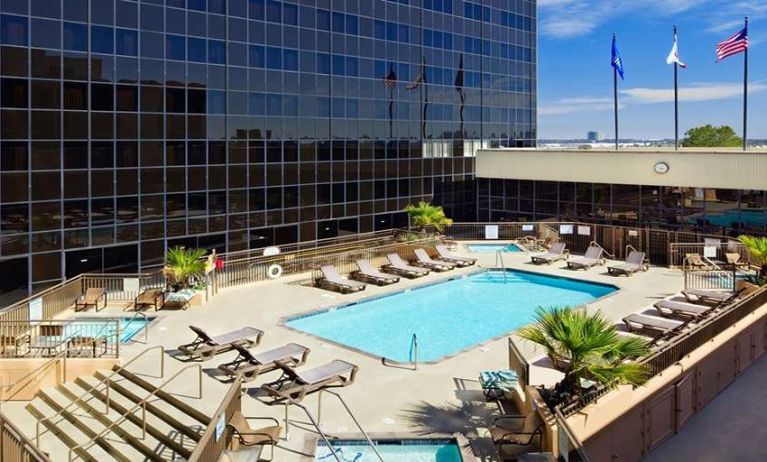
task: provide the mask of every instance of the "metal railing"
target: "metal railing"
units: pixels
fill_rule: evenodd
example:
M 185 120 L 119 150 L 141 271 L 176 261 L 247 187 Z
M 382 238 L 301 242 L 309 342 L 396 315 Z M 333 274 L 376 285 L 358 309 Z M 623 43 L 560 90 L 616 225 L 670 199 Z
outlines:
M 133 322 L 138 318 L 142 319 L 144 324 L 141 329 L 143 333 L 143 341 L 139 341 L 135 340 L 135 336 L 131 338 L 131 341 L 135 341 L 146 345 L 149 341 L 149 318 L 147 314 L 140 311 L 136 311 L 125 323 L 125 329 Z
M 73 454 L 79 450 L 84 451 L 91 447 L 107 434 L 114 428 L 121 424 L 129 418 L 127 417 L 139 409 L 143 410 L 142 411 L 141 423 L 142 433 L 141 439 L 145 439 L 147 431 L 146 428 L 146 422 L 147 404 L 149 399 L 153 397 L 186 371 L 193 368 L 198 369 L 198 392 L 197 399 L 202 399 L 202 367 L 199 363 L 186 366 L 179 370 L 173 375 L 158 386 L 150 393 L 139 401 L 132 407 L 123 413 L 115 420 L 86 442 L 70 447 L 68 454 L 68 460 L 71 462 Z
M 76 318 L 67 320 L 26 321 L 16 321 L 0 320 L 0 358 L 39 357 L 50 357 L 57 356 L 61 350 L 67 350 L 70 356 L 110 358 L 119 357 L 120 340 L 119 335 L 119 319 L 113 318 Z
M 380 462 L 385 462 L 375 445 L 368 434 L 363 428 L 349 406 L 340 394 L 327 388 L 322 388 L 318 394 L 318 400 L 321 399 L 322 393 L 326 393 L 330 394 L 338 399 L 357 428 L 364 437 L 366 441 L 377 457 Z M 318 430 L 320 427 L 320 415 L 318 411 L 317 425 L 316 426 Z M 334 455 L 337 459 L 337 455 L 333 449 L 329 446 Z
M 569 425 L 566 419 L 559 409 L 554 409 L 554 415 L 557 426 L 558 436 L 557 440 L 559 459 L 560 462 L 592 462 L 586 453 L 582 444 L 575 434 L 575 433 Z
M 15 426 L 13 422 L 5 414 L 0 413 L 0 460 L 12 462 L 50 462 L 49 457 Z
M 19 379 L 11 383 L 0 386 L 0 410 L 1 412 L 3 403 L 12 399 L 18 391 L 16 392 L 11 391 L 17 388 L 20 390 L 23 389 L 23 384 L 31 381 L 40 375 L 48 371 L 51 366 L 55 364 L 62 363 L 62 375 L 60 381 L 57 374 L 56 386 L 66 381 L 67 377 L 67 358 L 69 354 L 68 350 L 59 351 L 56 356 L 50 358 L 42 364 Z
M 717 244 L 709 242 L 681 242 L 669 244 L 669 266 L 676 267 L 680 267 L 684 266 L 687 256 L 691 254 L 696 254 L 720 266 L 728 264 L 728 254 L 738 255 L 737 263 L 745 267 L 750 266 L 751 255 L 747 247 L 742 243 L 735 241 L 729 241 L 727 242 L 721 242 Z
M 414 366 L 414 370 L 418 370 L 418 341 L 417 334 L 413 333 L 412 335 L 410 348 L 411 354 L 411 359 Z
M 106 384 L 105 393 L 105 413 L 108 413 L 110 409 L 110 385 L 111 379 L 121 371 L 125 369 L 130 365 L 136 362 L 150 352 L 155 350 L 159 350 L 160 366 L 160 371 L 158 378 L 164 378 L 164 356 L 165 349 L 161 344 L 144 350 L 122 366 L 114 370 L 108 375 L 93 385 L 71 402 L 61 409 L 55 414 L 38 420 L 36 423 L 36 433 L 35 442 L 39 447 L 40 439 L 40 426 L 44 423 L 57 417 L 61 417 L 64 413 L 70 410 L 92 394 L 92 392 L 102 385 Z

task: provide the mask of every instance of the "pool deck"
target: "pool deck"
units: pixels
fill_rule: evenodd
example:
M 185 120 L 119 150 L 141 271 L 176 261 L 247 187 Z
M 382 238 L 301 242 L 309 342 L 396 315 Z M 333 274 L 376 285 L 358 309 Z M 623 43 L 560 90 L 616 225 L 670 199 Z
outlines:
M 312 349 L 305 368 L 322 364 L 333 359 L 342 359 L 358 365 L 360 369 L 355 384 L 339 390 L 367 432 L 381 434 L 400 434 L 439 437 L 460 433 L 467 437 L 478 461 L 497 460 L 486 430 L 493 416 L 499 413 L 498 405 L 484 401 L 477 379 L 479 371 L 506 368 L 508 364 L 507 337 L 496 339 L 433 365 L 423 364 L 416 370 L 382 365 L 380 360 L 281 326 L 281 319 L 310 311 L 435 282 L 474 272 L 480 267 L 494 267 L 496 255 L 492 253 L 469 253 L 463 243 L 455 253 L 479 258 L 476 266 L 431 275 L 415 280 L 404 279 L 389 287 L 368 286 L 364 292 L 344 295 L 301 285 L 310 275 L 306 274 L 222 290 L 206 304 L 183 311 L 159 311 L 150 331 L 149 342 L 145 345 L 136 343 L 123 347 L 122 352 L 126 361 L 148 347 L 163 344 L 173 357 L 177 345 L 191 341 L 194 336 L 187 326 L 196 324 L 214 335 L 247 326 L 258 327 L 266 332 L 258 351 L 296 342 Z M 588 271 L 563 270 L 564 262 L 539 266 L 531 264 L 529 256 L 521 252 L 503 254 L 505 267 L 614 285 L 622 289 L 589 305 L 588 311 L 599 310 L 617 322 L 628 313 L 644 310 L 657 300 L 680 291 L 683 283 L 681 273 L 660 267 L 629 277 L 614 277 L 607 275 L 606 267 L 595 267 Z M 290 409 L 291 431 L 289 440 L 281 442 L 276 451 L 275 460 L 287 462 L 313 460 L 307 452 L 317 434 L 311 430 L 306 416 L 296 407 Z M 322 398 L 322 429 L 330 434 L 356 433 L 355 425 L 331 395 Z M 260 384 L 277 378 L 277 373 L 270 373 L 247 385 L 249 396 L 243 398 L 243 411 L 246 416 L 269 416 L 284 419 L 283 406 L 267 406 L 255 398 Z M 228 386 L 210 378 L 205 383 L 205 396 L 210 396 L 210 405 L 204 411 L 212 413 Z M 534 366 L 531 371 L 532 384 L 551 383 L 557 380 L 557 373 L 545 367 Z M 208 376 L 215 376 L 218 364 L 231 360 L 236 353 L 226 353 L 202 364 Z M 517 343 L 525 356 L 533 360 L 542 357 L 528 343 L 518 339 Z M 303 403 L 316 414 L 318 397 L 309 395 Z M 180 361 L 165 361 L 168 366 L 179 369 L 187 364 Z M 115 315 L 111 308 L 99 313 Z

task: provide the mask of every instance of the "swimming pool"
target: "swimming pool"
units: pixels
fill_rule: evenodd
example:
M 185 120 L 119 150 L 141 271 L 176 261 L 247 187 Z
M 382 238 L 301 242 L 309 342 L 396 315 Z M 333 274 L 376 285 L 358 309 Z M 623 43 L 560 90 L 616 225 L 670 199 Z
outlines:
M 390 441 L 374 441 L 379 452 L 386 462 L 462 462 L 458 444 L 452 440 L 392 440 Z M 365 441 L 343 440 L 332 441 L 333 447 L 342 462 L 380 462 L 373 451 Z M 315 455 L 315 461 L 332 462 L 337 462 L 330 450 L 324 443 L 319 443 Z
M 505 253 L 512 252 L 522 252 L 521 248 L 515 244 L 511 243 L 496 243 L 488 244 L 484 243 L 482 244 L 467 244 L 467 248 L 472 252 L 479 253 L 494 253 L 500 251 Z
M 89 335 L 97 334 L 112 338 L 116 325 L 114 322 L 104 321 L 102 330 L 93 325 L 94 319 L 98 321 L 98 318 L 88 317 L 78 317 L 73 320 L 73 322 L 66 326 L 64 330 L 64 337 L 70 337 L 80 335 L 84 327 L 84 323 L 77 323 L 77 319 L 88 320 L 86 329 Z M 145 318 L 139 317 L 126 317 L 124 318 L 119 318 L 120 340 L 121 343 L 127 343 L 138 334 L 149 324 L 156 318 L 150 317 Z
M 585 304 L 619 290 L 614 286 L 514 270 L 485 270 L 471 275 L 357 303 L 294 317 L 285 322 L 286 326 L 377 356 L 400 362 L 412 362 L 411 337 L 416 334 L 418 342 L 418 361 L 433 362 L 457 353 L 479 343 L 504 335 L 532 321 L 537 306 L 575 306 Z

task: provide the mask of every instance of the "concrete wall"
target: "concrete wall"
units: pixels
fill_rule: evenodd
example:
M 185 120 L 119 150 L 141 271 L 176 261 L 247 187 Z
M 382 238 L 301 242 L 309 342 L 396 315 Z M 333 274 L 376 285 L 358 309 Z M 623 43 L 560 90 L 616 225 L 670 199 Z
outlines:
M 587 453 L 593 461 L 628 462 L 637 462 L 681 430 L 690 418 L 704 407 L 729 385 L 750 365 L 764 354 L 767 343 L 767 304 L 659 375 L 652 379 L 644 386 L 633 389 L 629 386 L 620 387 L 578 413 L 568 418 L 568 422 L 584 445 Z
M 753 151 L 745 153 L 738 151 L 683 150 L 678 152 L 666 150 L 629 150 L 623 151 L 504 149 L 478 150 L 476 164 L 476 177 L 481 178 L 603 183 L 681 187 L 767 190 L 767 151 Z M 669 171 L 664 174 L 655 173 L 654 167 L 659 161 L 669 165 Z
M 52 362 L 49 358 L 23 358 L 21 359 L 6 359 L 0 360 L 0 387 L 0 399 L 4 400 L 25 401 L 31 400 L 39 389 L 46 387 L 53 387 L 66 380 L 71 380 L 75 377 L 92 375 L 97 369 L 109 369 L 116 364 L 120 364 L 120 360 L 113 358 L 109 359 L 77 358 L 60 359 Z M 4 385 L 17 384 L 11 388 L 6 388 Z

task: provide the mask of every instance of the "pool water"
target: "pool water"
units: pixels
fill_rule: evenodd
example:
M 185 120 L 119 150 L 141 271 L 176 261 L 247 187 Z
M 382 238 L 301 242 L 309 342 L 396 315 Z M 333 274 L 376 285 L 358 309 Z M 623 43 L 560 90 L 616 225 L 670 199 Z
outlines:
M 374 443 L 385 462 L 461 462 L 462 458 L 458 446 L 454 441 L 442 440 L 401 440 L 397 441 L 379 441 Z M 334 441 L 333 446 L 342 462 L 379 462 L 377 456 L 366 442 L 352 441 Z M 322 443 L 317 447 L 315 461 L 337 462 L 328 447 Z
M 507 244 L 500 243 L 496 244 L 470 244 L 466 245 L 471 252 L 480 253 L 489 253 L 502 252 L 506 253 L 511 252 L 522 252 L 522 249 L 518 246 L 514 244 Z
M 88 319 L 89 323 L 77 323 L 76 319 L 64 328 L 64 337 L 70 337 L 83 334 L 91 336 L 99 335 L 103 335 L 109 338 L 113 338 L 115 322 L 104 322 L 103 326 L 103 330 L 93 324 L 92 318 L 79 318 L 82 319 Z M 138 334 L 150 323 L 155 319 L 153 317 L 143 318 L 137 317 L 133 318 L 127 317 L 119 319 L 120 339 L 120 343 L 127 343 Z
M 613 286 L 512 270 L 488 270 L 472 275 L 312 314 L 292 318 L 286 322 L 287 326 L 381 357 L 400 362 L 413 362 L 412 335 L 418 336 L 418 361 L 436 361 L 472 346 L 511 332 L 533 321 L 535 309 L 539 306 L 573 306 L 582 305 L 618 290 Z

